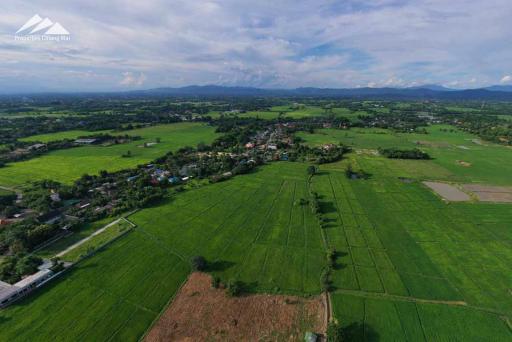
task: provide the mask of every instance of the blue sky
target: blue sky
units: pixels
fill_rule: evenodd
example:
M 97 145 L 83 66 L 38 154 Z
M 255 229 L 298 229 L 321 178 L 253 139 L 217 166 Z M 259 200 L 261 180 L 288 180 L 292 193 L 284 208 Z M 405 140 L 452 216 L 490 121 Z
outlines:
M 202 1 L 145 0 L 141 1 L 53 0 L 9 1 L 0 3 L 0 92 L 39 91 L 106 91 L 200 84 L 286 88 L 307 86 L 322 87 L 403 87 L 434 83 L 454 88 L 472 88 L 497 84 L 512 84 L 512 2 L 508 0 L 340 0 L 336 1 L 266 0 L 252 1 L 236 0 Z M 15 41 L 14 34 L 35 13 L 59 23 L 70 32 L 71 41 Z

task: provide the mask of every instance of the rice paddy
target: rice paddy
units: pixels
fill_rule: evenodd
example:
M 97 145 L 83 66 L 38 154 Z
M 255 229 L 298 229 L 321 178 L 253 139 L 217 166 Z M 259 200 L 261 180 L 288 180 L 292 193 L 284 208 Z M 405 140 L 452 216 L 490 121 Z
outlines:
M 0 185 L 15 186 L 21 186 L 29 181 L 41 180 L 50 178 L 63 183 L 70 183 L 79 178 L 84 174 L 97 174 L 100 170 L 114 171 L 134 167 L 160 157 L 169 151 L 175 151 L 184 146 L 196 146 L 199 142 L 210 143 L 216 136 L 214 128 L 204 124 L 188 123 L 181 123 L 177 124 L 161 125 L 127 131 L 129 135 L 142 137 L 142 139 L 124 144 L 105 146 L 86 146 L 54 151 L 37 158 L 9 164 L 0 169 Z M 160 143 L 147 147 L 143 146 L 145 142 L 155 142 L 157 138 L 162 139 Z M 131 157 L 127 158 L 122 157 L 127 151 L 131 151 Z
M 181 193 L 156 206 L 141 210 L 127 218 L 138 227 L 91 257 L 80 262 L 64 276 L 16 304 L 0 312 L 0 337 L 4 340 L 24 340 L 47 339 L 96 341 L 107 340 L 138 340 L 165 307 L 190 272 L 189 260 L 196 255 L 203 255 L 209 263 L 209 271 L 223 281 L 238 280 L 251 292 L 292 294 L 306 296 L 322 292 L 321 280 L 328 249 L 336 249 L 336 263 L 330 275 L 334 318 L 355 338 L 371 341 L 493 340 L 508 341 L 512 339 L 510 320 L 512 309 L 511 285 L 512 241 L 509 228 L 512 217 L 511 205 L 479 202 L 447 203 L 421 183 L 425 180 L 472 183 L 485 182 L 500 185 L 510 184 L 508 161 L 510 150 L 504 147 L 471 143 L 475 137 L 462 132 L 446 130 L 444 126 L 429 127 L 429 134 L 391 134 L 383 130 L 320 131 L 302 136 L 312 145 L 342 142 L 354 145 L 354 152 L 341 162 L 322 165 L 318 174 L 308 181 L 305 164 L 282 162 L 265 165 L 253 173 Z M 433 160 L 391 160 L 365 152 L 380 147 L 413 147 L 419 145 L 433 156 Z M 311 191 L 318 193 L 323 229 L 308 205 L 300 205 L 301 199 L 309 200 Z M 370 173 L 368 180 L 351 180 L 343 172 L 350 162 Z M 166 128 L 157 126 L 153 133 L 141 132 L 145 139 L 162 138 L 162 144 L 167 141 Z M 472 167 L 461 167 L 453 158 L 468 160 Z M 210 128 L 196 126 L 192 129 L 204 129 L 210 139 L 215 136 Z M 190 140 L 206 139 L 203 132 Z M 8 178 L 4 171 L 0 169 L 0 180 Z M 98 228 L 98 224 L 89 227 L 90 232 Z

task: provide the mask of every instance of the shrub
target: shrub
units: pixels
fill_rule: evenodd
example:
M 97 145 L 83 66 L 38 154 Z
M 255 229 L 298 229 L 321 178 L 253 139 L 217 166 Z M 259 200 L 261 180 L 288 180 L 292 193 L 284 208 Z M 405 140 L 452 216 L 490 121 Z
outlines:
M 216 277 L 212 277 L 211 286 L 214 288 L 219 288 L 221 283 L 220 278 L 215 276 Z
M 228 295 L 233 297 L 238 296 L 243 292 L 243 283 L 239 281 L 229 281 L 227 285 L 227 293 Z
M 196 271 L 203 271 L 206 269 L 207 263 L 205 258 L 201 256 L 196 256 L 191 259 L 192 268 Z

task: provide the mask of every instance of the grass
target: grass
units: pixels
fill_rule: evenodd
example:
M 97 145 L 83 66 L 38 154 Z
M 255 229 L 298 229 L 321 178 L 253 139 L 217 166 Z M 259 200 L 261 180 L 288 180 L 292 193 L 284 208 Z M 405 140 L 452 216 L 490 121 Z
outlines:
M 116 219 L 111 217 L 106 217 L 106 218 L 93 222 L 83 224 L 75 231 L 72 234 L 60 239 L 55 242 L 36 252 L 36 255 L 42 258 L 50 258 L 54 256 L 68 247 L 89 236 L 96 231 L 102 228 L 106 225 L 114 221 Z
M 182 193 L 160 205 L 142 210 L 130 216 L 137 228 L 94 256 L 83 261 L 62 279 L 0 313 L 0 335 L 2 339 L 43 340 L 56 336 L 64 340 L 134 340 L 139 338 L 171 297 L 189 272 L 188 262 L 192 256 L 203 255 L 209 262 L 210 271 L 224 281 L 241 280 L 253 292 L 311 295 L 321 293 L 320 277 L 326 262 L 326 247 L 337 250 L 336 264 L 331 274 L 334 317 L 351 333 L 370 341 L 433 340 L 482 340 L 505 341 L 512 339 L 512 332 L 503 319 L 512 315 L 512 299 L 510 292 L 512 255 L 510 229 L 512 214 L 511 206 L 483 203 L 444 203 L 418 181 L 427 177 L 476 180 L 480 178 L 505 182 L 508 158 L 498 146 L 471 145 L 470 151 L 488 151 L 489 164 L 501 155 L 503 170 L 483 172 L 479 167 L 469 174 L 442 164 L 445 151 L 465 141 L 468 145 L 473 137 L 460 132 L 447 132 L 436 126 L 422 139 L 444 144 L 428 147 L 437 158 L 432 161 L 393 161 L 368 154 L 351 154 L 347 160 L 322 166 L 309 185 L 306 180 L 306 165 L 298 163 L 272 163 L 251 174 Z M 364 143 L 366 148 L 375 148 L 375 144 L 389 141 L 395 145 L 410 146 L 413 135 L 381 137 L 380 133 L 356 133 L 354 141 Z M 309 207 L 296 204 L 300 198 L 308 198 L 309 189 L 319 194 L 319 204 L 327 224 L 323 231 Z M 349 161 L 371 173 L 369 180 L 348 180 L 343 172 Z M 413 182 L 402 182 L 398 176 L 409 176 Z M 468 154 L 484 164 L 484 158 Z
M 332 298 L 334 313 L 345 330 L 353 336 L 354 340 L 379 341 L 471 341 L 482 340 L 505 341 L 510 340 L 511 334 L 506 324 L 494 314 L 474 310 L 466 308 L 436 304 L 415 303 L 407 301 L 389 300 L 334 294 Z
M 10 191 L 2 188 L 0 188 L 0 196 L 12 195 L 14 193 Z
M 26 141 L 30 142 L 35 141 L 46 143 L 52 141 L 67 139 L 75 139 L 81 136 L 84 136 L 100 134 L 114 134 L 112 135 L 121 134 L 130 134 L 130 131 L 123 132 L 121 133 L 117 132 L 111 133 L 113 132 L 108 130 L 98 131 L 72 130 L 68 130 L 70 131 L 65 131 L 45 134 L 35 135 L 19 139 L 21 141 Z
M 102 232 L 92 237 L 84 243 L 69 251 L 61 257 L 62 260 L 70 262 L 76 262 L 85 256 L 95 251 L 110 242 L 118 238 L 129 231 L 132 227 L 126 220 L 122 220 L 118 222 L 107 228 Z
M 325 232 L 329 246 L 337 250 L 339 257 L 332 275 L 336 317 L 347 326 L 355 322 L 361 323 L 372 337 L 373 332 L 383 340 L 452 340 L 462 336 L 478 336 L 484 339 L 508 340 L 512 337 L 502 317 L 512 314 L 512 300 L 509 295 L 510 273 L 508 264 L 512 261 L 511 242 L 506 226 L 512 221 L 510 206 L 474 203 L 444 204 L 418 182 L 405 183 L 397 179 L 397 175 L 387 169 L 385 163 L 371 163 L 379 157 L 357 156 L 353 159 L 374 175 L 368 180 L 347 180 L 342 170 L 347 161 L 325 167 L 321 173 L 313 178 L 312 189 L 318 193 L 327 210 L 324 214 L 330 223 Z M 396 310 L 407 305 L 417 308 L 422 320 L 413 320 L 406 314 L 402 315 Z M 442 316 L 448 322 L 454 319 L 456 326 L 438 324 L 436 316 Z M 467 308 L 454 307 L 448 303 L 466 302 Z M 392 296 L 399 296 L 406 304 L 399 302 Z
M 112 340 L 137 340 L 158 314 L 189 273 L 189 265 L 160 245 L 135 230 L 91 258 L 86 259 L 59 279 L 54 281 L 35 293 L 5 310 L 0 311 L 1 340 L 38 340 L 43 341 L 58 340 L 84 340 L 89 341 Z
M 483 183 L 495 185 L 512 185 L 512 180 L 509 176 L 512 172 L 512 163 L 502 163 L 510 156 L 510 148 L 504 146 L 488 143 L 480 144 L 474 143 L 478 138 L 473 135 L 453 129 L 451 126 L 437 125 L 428 128 L 429 134 L 397 133 L 382 129 L 359 129 L 343 130 L 327 129 L 319 130 L 314 134 L 302 133 L 298 134 L 309 144 L 315 146 L 331 143 L 342 143 L 352 146 L 363 154 L 370 155 L 366 150 L 375 150 L 380 147 L 385 148 L 395 147 L 408 149 L 419 148 L 430 154 L 432 161 L 399 160 L 391 160 L 383 158 L 367 158 L 368 167 L 377 171 L 398 174 L 419 179 L 426 179 L 443 180 L 464 183 Z M 468 162 L 470 166 L 461 165 L 460 161 Z
M 266 111 L 249 111 L 245 113 L 236 114 L 237 116 L 244 117 L 256 117 L 262 119 L 269 120 L 278 118 L 280 115 L 291 118 L 303 118 L 308 117 L 323 116 L 327 115 L 326 110 L 318 106 L 305 106 L 297 108 L 293 108 L 290 106 L 285 105 L 281 106 L 275 106 Z M 352 121 L 356 120 L 358 115 L 366 113 L 362 112 L 353 112 L 347 108 L 340 108 L 332 108 L 332 114 L 338 117 L 346 117 Z M 220 112 L 213 111 L 208 114 L 215 118 L 220 117 Z
M 253 174 L 237 177 L 229 181 L 186 192 L 173 200 L 135 213 L 129 219 L 137 224 L 137 228 L 93 256 L 81 262 L 69 273 L 18 303 L 0 312 L 0 336 L 2 340 L 48 340 L 56 336 L 63 340 L 138 340 L 185 279 L 190 270 L 188 260 L 195 255 L 204 255 L 210 263 L 210 270 L 225 281 L 232 279 L 241 280 L 253 291 L 319 294 L 321 266 L 325 263 L 325 252 L 322 244 L 319 225 L 308 207 L 294 204 L 295 199 L 306 196 L 306 165 L 281 163 L 271 165 Z
M 95 174 L 102 170 L 114 171 L 128 168 L 148 162 L 163 155 L 169 151 L 174 151 L 185 146 L 194 146 L 200 142 L 210 143 L 215 137 L 214 128 L 202 124 L 190 123 L 175 124 L 154 126 L 130 131 L 131 135 L 140 136 L 144 139 L 124 144 L 105 147 L 101 146 L 87 146 L 55 151 L 34 159 L 10 164 L 0 170 L 0 185 L 20 186 L 30 181 L 48 178 L 64 183 L 71 183 L 86 173 Z M 146 142 L 153 142 L 159 137 L 162 142 L 147 148 L 141 147 Z M 132 156 L 128 158 L 121 157 L 126 151 L 131 151 Z

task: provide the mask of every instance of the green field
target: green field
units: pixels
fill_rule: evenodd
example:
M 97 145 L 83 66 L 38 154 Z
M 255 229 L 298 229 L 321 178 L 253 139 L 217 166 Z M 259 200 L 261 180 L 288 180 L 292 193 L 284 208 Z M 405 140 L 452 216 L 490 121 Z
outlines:
M 2 188 L 0 188 L 0 196 L 11 195 L 13 194 L 13 192 Z
M 184 193 L 175 199 L 156 207 L 143 210 L 128 218 L 138 225 L 136 229 L 121 238 L 103 251 L 79 263 L 71 272 L 22 301 L 0 312 L 0 336 L 6 340 L 44 340 L 58 336 L 59 340 L 135 340 L 141 336 L 185 279 L 189 271 L 188 260 L 195 255 L 204 255 L 210 262 L 212 271 L 225 280 L 235 279 L 244 281 L 249 289 L 256 291 L 294 293 L 298 294 L 319 293 L 321 268 L 325 263 L 325 253 L 319 225 L 307 206 L 301 206 L 294 203 L 296 199 L 307 195 L 305 164 L 272 164 L 258 172 Z
M 341 143 L 352 146 L 356 149 L 401 148 L 411 149 L 419 148 L 427 152 L 434 160 L 430 161 L 392 160 L 381 158 L 372 158 L 370 164 L 377 169 L 391 170 L 401 175 L 407 174 L 416 178 L 453 181 L 464 183 L 484 183 L 494 185 L 512 185 L 512 163 L 506 163 L 502 161 L 510 159 L 512 150 L 508 147 L 480 141 L 476 136 L 463 132 L 455 130 L 450 126 L 437 125 L 428 127 L 429 134 L 397 133 L 382 129 L 358 129 L 344 130 L 326 129 L 318 130 L 313 134 L 303 133 L 297 134 L 310 144 L 316 146 L 328 143 Z M 470 166 L 462 166 L 458 161 L 469 162 Z
M 335 316 L 343 326 L 371 341 L 379 339 L 383 341 L 480 340 L 506 341 L 512 339 L 512 332 L 503 318 L 512 315 L 512 298 L 510 294 L 512 254 L 509 224 L 512 220 L 512 211 L 508 205 L 480 204 L 445 204 L 418 182 L 405 183 L 381 164 L 382 158 L 355 155 L 353 159 L 374 172 L 369 180 L 348 180 L 342 172 L 347 161 L 322 167 L 322 172 L 313 177 L 310 187 L 320 195 L 320 206 L 328 224 L 323 232 L 309 207 L 297 204 L 299 198 L 309 198 L 305 170 L 307 165 L 298 163 L 273 163 L 253 173 L 183 193 L 161 205 L 139 211 L 128 218 L 138 227 L 95 256 L 82 262 L 67 275 L 21 302 L 0 312 L 0 336 L 6 340 L 30 340 L 57 336 L 62 340 L 135 340 L 141 336 L 189 273 L 188 259 L 203 254 L 210 263 L 210 270 L 224 280 L 241 280 L 250 291 L 306 295 L 321 293 L 320 276 L 326 261 L 326 245 L 337 250 L 338 258 L 331 278 L 333 287 L 332 300 Z
M 77 262 L 82 258 L 90 253 L 95 251 L 108 243 L 113 241 L 129 231 L 133 227 L 130 223 L 124 220 L 122 220 L 106 228 L 105 230 L 98 234 L 93 236 L 82 244 L 71 250 L 62 256 L 61 259 L 65 261 L 72 262 Z
M 71 183 L 86 173 L 95 174 L 102 170 L 114 171 L 128 168 L 145 163 L 162 156 L 169 151 L 174 151 L 185 146 L 195 146 L 200 142 L 210 143 L 216 136 L 214 128 L 203 124 L 189 123 L 154 126 L 140 129 L 131 130 L 129 134 L 142 137 L 144 139 L 124 144 L 114 145 L 106 147 L 100 146 L 87 146 L 55 151 L 34 159 L 10 164 L 0 170 L 0 185 L 19 186 L 29 181 L 38 180 L 49 178 L 65 183 Z M 161 143 L 145 148 L 143 146 L 144 142 L 154 142 L 156 138 L 161 138 Z M 133 155 L 127 159 L 121 156 L 128 151 Z
M 125 132 L 121 133 L 117 132 L 113 133 L 109 130 L 97 131 L 73 130 L 65 131 L 60 132 L 35 135 L 19 139 L 21 141 L 26 141 L 30 142 L 35 141 L 46 143 L 52 141 L 67 139 L 75 139 L 81 136 L 86 136 L 98 134 L 114 134 L 112 135 L 121 134 L 130 134 L 130 131 Z
M 297 119 L 301 118 L 327 115 L 326 110 L 318 106 L 306 106 L 295 109 L 286 105 L 281 106 L 275 106 L 265 111 L 264 110 L 258 111 L 250 111 L 243 113 L 235 114 L 240 117 L 251 117 L 269 120 L 278 118 L 281 114 L 286 117 Z M 340 107 L 331 109 L 333 114 L 338 117 L 345 117 L 351 120 L 357 119 L 357 115 L 366 114 L 365 112 L 352 112 L 347 108 L 338 108 Z M 219 112 L 210 112 L 209 115 L 215 118 L 221 117 Z
M 326 171 L 313 178 L 312 188 L 319 193 L 329 225 L 326 231 L 328 244 L 337 250 L 340 256 L 332 278 L 334 288 L 333 303 L 337 317 L 347 329 L 353 321 L 362 323 L 368 331 L 367 340 L 376 340 L 371 333 L 376 334 L 384 341 L 415 340 L 466 340 L 470 335 L 482 340 L 506 341 L 512 338 L 511 331 L 502 317 L 509 317 L 512 312 L 512 299 L 509 292 L 512 281 L 510 266 L 512 257 L 510 232 L 505 228 L 512 219 L 512 211 L 510 205 L 472 204 L 445 204 L 418 182 L 404 183 L 393 173 L 382 167 L 367 167 L 376 158 L 362 157 L 356 160 L 374 173 L 370 180 L 348 180 L 343 173 L 341 165 L 337 169 L 331 165 Z
M 36 255 L 42 258 L 51 258 L 68 247 L 89 236 L 96 231 L 102 228 L 106 225 L 114 221 L 117 218 L 109 217 L 93 222 L 89 223 L 84 223 L 70 235 L 60 239 L 53 243 L 37 251 Z

